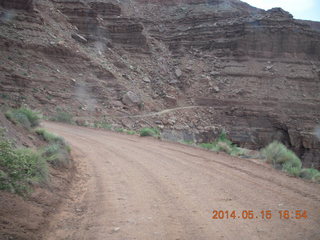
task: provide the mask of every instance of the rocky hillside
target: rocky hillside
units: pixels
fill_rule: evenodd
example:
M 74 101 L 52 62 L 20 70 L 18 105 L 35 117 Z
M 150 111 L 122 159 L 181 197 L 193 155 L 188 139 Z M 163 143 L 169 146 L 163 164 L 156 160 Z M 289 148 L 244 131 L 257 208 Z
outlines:
M 281 140 L 303 159 L 305 166 L 320 167 L 320 142 L 313 134 L 320 120 L 320 33 L 317 29 L 318 24 L 293 19 L 291 14 L 280 9 L 260 10 L 238 0 L 125 0 L 119 1 L 85 0 L 0 0 L 0 43 L 1 49 L 0 62 L 0 102 L 5 105 L 16 106 L 26 103 L 34 108 L 41 109 L 46 115 L 52 115 L 58 108 L 71 112 L 78 121 L 105 121 L 131 128 L 151 125 L 160 127 L 167 138 L 203 141 L 211 141 L 225 128 L 232 140 L 242 146 L 258 149 L 275 139 Z

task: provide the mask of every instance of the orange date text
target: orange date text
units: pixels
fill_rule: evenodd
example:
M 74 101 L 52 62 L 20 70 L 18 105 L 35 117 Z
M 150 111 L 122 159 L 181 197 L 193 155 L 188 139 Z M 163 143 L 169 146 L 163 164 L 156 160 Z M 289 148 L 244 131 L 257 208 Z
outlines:
M 234 210 L 213 210 L 212 215 L 212 219 L 216 220 L 221 219 L 246 219 L 244 220 L 261 219 L 270 220 L 275 218 L 287 220 L 285 219 L 306 219 L 308 218 L 307 211 L 305 210 L 263 210 L 259 211 L 247 210 L 238 211 Z

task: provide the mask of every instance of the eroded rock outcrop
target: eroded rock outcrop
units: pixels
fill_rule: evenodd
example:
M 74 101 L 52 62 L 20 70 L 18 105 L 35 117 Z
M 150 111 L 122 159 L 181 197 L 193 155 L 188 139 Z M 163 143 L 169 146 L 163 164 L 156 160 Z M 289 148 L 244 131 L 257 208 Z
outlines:
M 83 34 L 91 41 L 96 41 L 105 42 L 109 39 L 114 44 L 120 44 L 126 46 L 129 50 L 131 45 L 136 50 L 143 49 L 147 49 L 147 40 L 143 33 L 143 25 L 133 18 L 121 17 L 121 9 L 118 5 L 111 3 L 107 3 L 99 1 L 92 1 L 87 3 L 80 1 L 71 2 L 66 0 L 58 0 L 60 10 L 68 16 L 70 23 L 74 24 L 79 30 Z

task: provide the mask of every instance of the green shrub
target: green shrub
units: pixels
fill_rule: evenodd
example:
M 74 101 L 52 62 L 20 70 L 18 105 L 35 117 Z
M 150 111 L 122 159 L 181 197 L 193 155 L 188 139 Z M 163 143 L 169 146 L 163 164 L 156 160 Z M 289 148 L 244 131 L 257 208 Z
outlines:
M 61 146 L 60 144 L 54 143 L 52 144 L 51 144 L 47 146 L 43 149 L 43 155 L 47 157 L 53 156 L 54 155 L 58 153 L 59 153 Z
M 265 158 L 268 163 L 272 163 L 275 166 L 282 166 L 283 164 L 288 162 L 292 162 L 293 166 L 296 167 L 301 167 L 301 162 L 300 160 L 291 150 L 287 149 L 287 147 L 281 143 L 277 141 L 271 142 L 268 146 L 261 150 L 261 154 L 263 158 Z
M 15 150 L 23 166 L 20 166 L 21 170 L 27 175 L 30 180 L 34 180 L 37 182 L 41 182 L 47 179 L 48 175 L 48 170 L 47 165 L 45 160 L 38 151 L 33 150 L 29 148 L 23 148 Z
M 214 143 L 200 143 L 199 146 L 206 149 L 211 150 L 217 145 Z
M 291 162 L 288 162 L 284 164 L 282 169 L 283 171 L 288 173 L 288 174 L 293 176 L 298 177 L 300 176 L 301 168 L 302 167 L 294 167 L 294 166 L 289 163 Z
M 231 154 L 231 153 L 233 149 L 232 145 L 227 142 L 222 141 L 218 141 L 216 144 L 216 145 L 218 149 L 218 151 L 222 151 L 226 153 Z
M 229 140 L 226 135 L 225 131 L 223 131 L 215 141 L 211 143 L 203 143 L 199 144 L 200 147 L 213 151 L 220 152 L 220 151 L 224 152 L 233 156 L 240 156 L 245 155 L 246 151 L 245 150 L 238 147 Z
M 135 135 L 138 133 L 136 131 L 130 130 L 126 130 L 125 133 L 129 135 Z
M 26 107 L 22 107 L 18 109 L 12 109 L 6 112 L 6 114 L 5 114 L 8 119 L 15 123 L 21 124 L 24 127 L 28 129 L 38 126 L 40 122 L 41 117 L 39 113 L 32 110 Z
M 318 183 L 320 183 L 320 174 L 315 175 L 312 179 L 314 181 Z
M 66 146 L 55 143 L 53 143 L 44 148 L 42 154 L 49 163 L 55 167 L 68 167 L 70 164 L 70 150 Z
M 320 180 L 320 171 L 316 170 L 318 169 L 310 168 L 303 168 L 300 173 L 300 177 L 311 180 L 317 181 L 317 179 Z
M 50 120 L 60 122 L 66 123 L 73 124 L 74 122 L 72 114 L 69 113 L 62 110 L 63 109 L 58 108 L 57 107 L 56 112 L 50 119 Z
M 121 128 L 115 128 L 114 131 L 121 133 L 125 132 L 125 129 Z
M 95 122 L 94 125 L 95 128 L 101 128 L 111 130 L 112 128 L 112 124 L 105 122 Z
M 160 131 L 158 129 L 154 128 L 142 128 L 140 131 L 140 136 L 144 137 L 145 136 L 160 137 Z
M 44 129 L 40 128 L 39 128 L 35 130 L 36 133 L 43 138 L 44 141 L 51 143 L 58 143 L 62 145 L 65 145 L 65 143 L 64 139 L 49 132 Z
M 233 148 L 231 153 L 230 154 L 230 155 L 235 156 L 248 158 L 253 157 L 247 153 L 249 152 L 248 149 L 246 149 L 234 146 L 234 148 Z
M 232 141 L 230 141 L 227 137 L 227 135 L 225 131 L 223 130 L 219 136 L 216 140 L 216 142 L 224 142 L 228 144 L 228 145 L 232 145 L 233 144 Z
M 295 153 L 290 150 L 284 145 L 277 141 L 271 142 L 268 146 L 261 150 L 261 155 L 268 163 L 272 163 L 275 168 L 280 169 L 294 176 L 299 176 L 301 171 L 302 164 L 300 159 L 297 157 Z
M 27 193 L 31 189 L 30 186 L 31 183 L 41 183 L 47 181 L 48 171 L 47 164 L 45 160 L 40 153 L 31 149 L 23 148 L 25 149 L 15 149 L 11 143 L 3 138 L 1 138 L 0 143 L 0 190 L 5 190 L 17 193 L 22 195 Z
M 44 129 L 36 129 L 36 133 L 42 137 L 43 139 L 49 143 L 49 145 L 45 147 L 42 151 L 42 154 L 45 159 L 51 164 L 55 167 L 68 167 L 70 164 L 70 152 L 71 150 L 69 145 L 67 145 L 64 139 L 60 137 L 48 132 Z

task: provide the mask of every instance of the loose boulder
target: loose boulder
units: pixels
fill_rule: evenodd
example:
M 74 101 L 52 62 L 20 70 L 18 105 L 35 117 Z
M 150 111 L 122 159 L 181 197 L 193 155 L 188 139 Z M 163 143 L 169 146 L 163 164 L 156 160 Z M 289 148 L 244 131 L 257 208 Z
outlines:
M 127 93 L 123 95 L 122 100 L 123 104 L 127 105 L 128 106 L 138 105 L 142 104 L 142 102 L 141 97 L 137 94 L 131 91 L 128 91 Z

